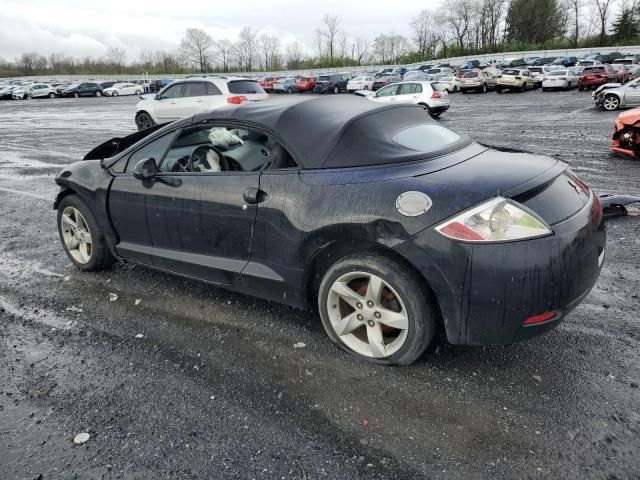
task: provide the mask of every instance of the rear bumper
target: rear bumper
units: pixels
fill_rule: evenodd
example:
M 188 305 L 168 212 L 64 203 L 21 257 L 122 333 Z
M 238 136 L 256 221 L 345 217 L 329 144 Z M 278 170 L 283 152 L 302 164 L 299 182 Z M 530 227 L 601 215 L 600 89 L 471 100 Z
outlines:
M 396 248 L 424 277 L 434 292 L 440 308 L 449 342 L 457 344 L 509 344 L 539 335 L 555 327 L 587 295 L 598 279 L 604 258 L 606 235 L 599 202 L 593 192 L 588 203 L 571 218 L 552 226 L 554 234 L 547 237 L 513 242 L 480 245 L 451 241 L 429 228 Z M 557 312 L 554 317 L 543 323 L 523 326 L 525 319 L 551 311 Z

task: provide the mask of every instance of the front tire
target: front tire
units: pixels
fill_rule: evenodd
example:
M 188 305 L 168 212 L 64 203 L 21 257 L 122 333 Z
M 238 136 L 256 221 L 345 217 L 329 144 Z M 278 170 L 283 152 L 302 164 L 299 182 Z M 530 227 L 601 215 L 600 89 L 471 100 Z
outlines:
M 100 91 L 96 91 L 95 94 L 96 97 L 100 97 L 102 96 L 102 92 Z
M 56 97 L 56 94 L 52 92 L 51 93 L 50 92 L 48 96 L 51 100 L 52 99 Z
M 339 94 L 340 92 L 340 88 L 337 86 L 336 85 L 333 89 L 333 93 L 335 94 Z
M 111 95 L 114 97 L 117 97 L 119 95 L 117 91 L 113 91 Z
M 80 96 L 78 92 L 74 92 L 73 95 L 75 98 L 79 98 L 79 96 Z
M 608 111 L 613 111 L 618 109 L 620 105 L 620 101 L 618 97 L 610 94 L 605 96 L 603 103 L 603 108 Z
M 142 111 L 137 114 L 135 118 L 135 122 L 137 126 L 139 131 L 144 130 L 151 127 L 155 125 L 155 123 L 150 115 L 146 112 Z
M 387 365 L 409 365 L 420 357 L 432 341 L 435 331 L 437 314 L 419 276 L 405 267 L 386 257 L 372 254 L 349 255 L 336 263 L 325 274 L 319 289 L 318 304 L 322 323 L 330 339 L 348 353 L 370 362 Z
M 103 233 L 89 208 L 77 195 L 72 194 L 63 198 L 58 208 L 57 220 L 59 236 L 66 254 L 77 268 L 86 271 L 92 271 L 106 269 L 114 263 L 115 259 L 109 250 Z

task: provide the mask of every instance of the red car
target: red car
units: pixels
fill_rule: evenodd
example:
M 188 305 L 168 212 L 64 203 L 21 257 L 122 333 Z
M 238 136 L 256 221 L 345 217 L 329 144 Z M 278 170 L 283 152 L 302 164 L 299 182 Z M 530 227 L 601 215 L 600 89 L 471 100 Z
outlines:
M 257 81 L 260 85 L 265 91 L 269 92 L 273 91 L 273 87 L 274 83 L 281 77 L 265 77 Z
M 620 64 L 612 64 L 611 67 L 614 72 L 616 76 L 616 80 L 617 82 L 622 84 L 626 83 L 629 79 L 629 72 L 625 67 L 624 65 Z
M 582 90 L 594 88 L 606 83 L 613 83 L 618 82 L 616 73 L 613 70 L 607 63 L 603 65 L 585 67 L 580 74 L 578 84 L 580 92 Z
M 640 158 L 640 107 L 620 113 L 615 122 L 615 130 L 612 136 L 612 150 L 617 153 L 625 157 Z
M 316 77 L 299 77 L 297 80 L 297 86 L 299 91 L 301 92 L 308 91 L 312 91 L 315 86 L 316 82 Z

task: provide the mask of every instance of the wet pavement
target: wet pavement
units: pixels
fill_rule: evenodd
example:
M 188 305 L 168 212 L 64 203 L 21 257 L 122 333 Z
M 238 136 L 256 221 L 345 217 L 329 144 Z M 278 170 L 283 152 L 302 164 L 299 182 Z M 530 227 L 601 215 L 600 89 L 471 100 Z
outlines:
M 414 366 L 388 369 L 359 362 L 330 345 L 316 315 L 131 265 L 119 264 L 107 272 L 81 273 L 70 264 L 58 240 L 52 201 L 57 189 L 52 179 L 61 166 L 81 158 L 92 147 L 111 137 L 134 132 L 134 97 L 0 102 L 0 479 L 110 478 L 421 479 L 487 478 L 640 479 L 640 319 L 637 296 L 640 290 L 639 216 L 608 220 L 608 255 L 599 282 L 583 303 L 552 333 L 527 343 L 500 347 L 461 347 L 438 343 Z M 609 138 L 616 114 L 592 110 L 589 92 L 453 95 L 451 109 L 442 116 L 442 124 L 486 143 L 556 156 L 567 161 L 597 193 L 640 193 L 640 163 L 609 155 Z M 82 431 L 92 435 L 85 445 L 74 445 L 73 438 Z

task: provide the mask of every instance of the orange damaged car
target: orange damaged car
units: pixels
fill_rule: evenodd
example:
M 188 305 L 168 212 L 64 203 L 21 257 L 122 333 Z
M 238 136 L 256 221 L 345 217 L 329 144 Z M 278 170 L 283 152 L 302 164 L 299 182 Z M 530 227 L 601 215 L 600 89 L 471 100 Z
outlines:
M 612 138 L 612 150 L 617 153 L 626 157 L 636 158 L 640 158 L 640 108 L 635 108 L 619 114 L 615 121 L 615 129 Z

